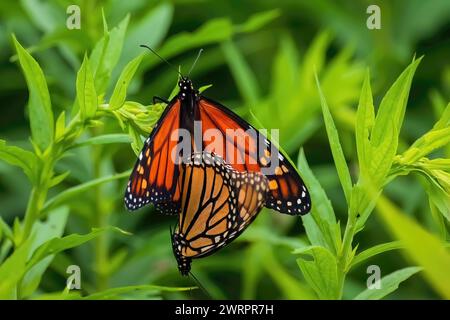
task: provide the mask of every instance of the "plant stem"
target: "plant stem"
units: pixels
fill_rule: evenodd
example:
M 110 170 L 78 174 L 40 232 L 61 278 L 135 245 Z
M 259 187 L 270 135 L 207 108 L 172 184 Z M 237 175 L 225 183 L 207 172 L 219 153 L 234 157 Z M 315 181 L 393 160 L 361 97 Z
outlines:
M 42 196 L 42 190 L 38 187 L 33 187 L 30 196 L 27 207 L 24 220 L 24 228 L 22 236 L 19 243 L 23 243 L 23 241 L 27 239 L 30 234 L 35 221 L 39 214 L 40 208 L 39 203 Z
M 106 234 L 101 234 L 95 241 L 95 268 L 97 277 L 96 282 L 98 291 L 104 290 L 108 288 L 109 284 L 109 276 L 107 272 L 108 260 L 109 260 L 108 253 L 109 250 L 108 245 L 108 239 Z M 100 228 L 106 226 L 108 223 L 108 214 L 105 210 L 105 206 L 103 204 L 102 198 L 101 186 L 95 186 L 94 191 L 96 216 L 95 217 L 95 224 Z M 102 148 L 97 148 L 94 152 L 94 172 L 95 178 L 99 178 L 101 175 L 101 170 Z
M 356 212 L 349 208 L 349 213 L 347 222 L 346 227 L 344 233 L 342 245 L 340 253 L 338 255 L 338 269 L 339 283 L 340 291 L 339 298 L 342 298 L 345 278 L 347 272 L 348 258 L 351 252 L 352 248 L 352 244 L 355 233 L 356 227 Z
M 22 244 L 30 235 L 34 224 L 39 217 L 41 211 L 44 205 L 48 191 L 49 187 L 49 182 L 52 178 L 53 174 L 54 161 L 49 157 L 44 157 L 41 159 L 42 165 L 41 172 L 40 172 L 37 184 L 32 188 L 25 215 L 24 220 L 24 227 L 22 235 L 18 244 Z

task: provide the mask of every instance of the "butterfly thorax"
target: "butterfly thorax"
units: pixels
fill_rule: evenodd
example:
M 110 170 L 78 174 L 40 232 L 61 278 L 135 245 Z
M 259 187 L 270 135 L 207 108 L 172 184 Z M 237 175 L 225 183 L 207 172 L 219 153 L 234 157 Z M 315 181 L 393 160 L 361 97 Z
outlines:
M 194 102 L 199 98 L 199 92 L 194 87 L 191 80 L 188 78 L 182 78 L 178 83 L 179 89 L 180 87 L 179 96 L 181 101 L 186 104 L 190 104 L 191 101 Z
M 188 78 L 183 78 L 178 81 L 179 91 L 180 89 L 178 96 L 180 100 L 181 106 L 181 112 L 182 114 L 181 119 L 181 123 L 180 127 L 189 130 L 193 135 L 194 131 L 194 121 L 199 119 L 199 114 L 197 106 L 200 98 L 199 91 L 194 88 L 192 81 Z

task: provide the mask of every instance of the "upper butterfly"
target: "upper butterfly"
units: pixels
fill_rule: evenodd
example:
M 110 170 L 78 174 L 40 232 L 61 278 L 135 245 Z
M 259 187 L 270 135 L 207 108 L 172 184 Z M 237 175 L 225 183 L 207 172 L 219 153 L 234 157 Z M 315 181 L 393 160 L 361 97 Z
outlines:
M 145 143 L 131 174 L 125 195 L 125 205 L 130 210 L 135 210 L 149 203 L 153 203 L 159 211 L 169 214 L 176 214 L 180 212 L 181 187 L 178 182 L 180 160 L 196 152 L 213 152 L 221 157 L 238 172 L 257 172 L 267 177 L 269 191 L 264 205 L 280 212 L 293 215 L 309 213 L 311 206 L 311 200 L 306 187 L 295 168 L 278 149 L 260 132 L 225 106 L 199 94 L 188 77 L 181 77 L 178 84 L 179 92 L 168 104 Z

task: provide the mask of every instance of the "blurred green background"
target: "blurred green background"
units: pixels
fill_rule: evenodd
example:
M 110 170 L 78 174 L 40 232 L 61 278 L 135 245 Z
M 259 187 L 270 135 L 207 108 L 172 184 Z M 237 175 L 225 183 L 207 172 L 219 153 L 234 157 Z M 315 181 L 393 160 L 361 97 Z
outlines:
M 316 70 L 336 124 L 351 173 L 356 170 L 356 153 L 354 135 L 356 109 L 366 68 L 370 68 L 375 105 L 414 56 L 424 56 L 414 78 L 401 135 L 400 152 L 432 127 L 450 96 L 450 2 L 445 0 L 344 1 L 324 0 L 313 1 L 291 0 L 208 1 L 194 0 L 154 1 L 149 0 L 59 1 L 21 0 L 0 2 L 0 98 L 1 103 L 0 138 L 30 150 L 27 104 L 28 90 L 11 39 L 12 32 L 40 64 L 47 79 L 55 119 L 63 110 L 70 114 L 76 94 L 75 80 L 85 53 L 90 54 L 104 33 L 102 10 L 109 29 L 118 32 L 127 24 L 122 48 L 109 85 L 105 84 L 104 95 L 109 96 L 120 73 L 128 62 L 144 51 L 139 44 L 147 44 L 186 73 L 200 48 L 205 51 L 191 75 L 196 87 L 212 84 L 204 94 L 225 104 L 254 124 L 256 117 L 265 128 L 280 128 L 280 144 L 295 160 L 302 145 L 310 166 L 331 200 L 338 220 L 346 221 L 346 206 L 323 124 L 314 74 Z M 67 265 L 78 264 L 82 271 L 82 292 L 90 294 L 113 287 L 148 284 L 180 287 L 197 285 L 192 279 L 180 277 L 172 252 L 168 230 L 176 218 L 156 214 L 150 206 L 132 214 L 125 211 L 122 199 L 127 180 L 122 178 L 98 186 L 65 201 L 71 210 L 63 234 L 90 232 L 91 228 L 114 225 L 134 234 L 130 236 L 108 233 L 86 244 L 56 255 L 45 272 L 35 295 L 62 291 L 65 285 Z M 192 271 L 213 298 L 304 298 L 308 291 L 291 251 L 307 242 L 300 218 L 280 215 L 265 209 L 254 223 L 238 240 L 212 256 L 194 261 Z M 136 157 L 128 142 L 75 148 L 57 163 L 55 173 L 71 172 L 63 182 L 49 191 L 49 198 L 73 186 L 130 169 Z M 177 74 L 149 52 L 144 58 L 129 87 L 127 100 L 149 105 L 153 96 L 168 97 L 176 83 Z M 385 194 L 405 212 L 431 231 L 436 229 L 423 187 L 413 175 L 396 179 L 386 187 Z M 11 226 L 15 217 L 24 217 L 31 186 L 21 170 L 0 161 L 0 216 Z M 397 251 L 391 251 L 361 264 L 347 276 L 343 298 L 350 299 L 366 288 L 367 265 L 377 264 L 384 275 L 411 264 Z M 430 299 L 438 297 L 420 276 L 414 276 L 388 297 L 394 299 Z M 356 239 L 361 249 L 393 239 L 377 217 L 373 215 Z M 381 7 L 381 30 L 370 30 L 366 27 L 367 7 L 375 3 Z M 75 3 L 81 7 L 81 30 L 66 29 L 67 7 Z M 103 125 L 83 134 L 84 139 L 100 133 L 119 132 L 117 121 L 106 117 Z M 163 298 L 202 298 L 206 295 L 198 290 L 183 292 L 162 292 Z M 124 296 L 130 298 L 147 298 L 147 294 L 134 292 Z M 123 43 L 110 41 L 111 52 Z

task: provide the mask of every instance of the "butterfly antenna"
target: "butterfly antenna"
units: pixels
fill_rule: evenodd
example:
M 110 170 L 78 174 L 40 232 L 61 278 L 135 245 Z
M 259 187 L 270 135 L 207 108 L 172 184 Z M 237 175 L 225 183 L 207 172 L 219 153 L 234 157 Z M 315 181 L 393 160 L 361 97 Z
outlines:
M 196 58 L 193 63 L 189 71 L 187 76 L 189 77 L 191 72 L 195 66 L 201 55 L 203 51 L 203 48 L 201 48 L 198 53 Z
M 189 275 L 192 277 L 199 287 L 203 292 L 206 296 L 208 296 L 212 301 L 212 298 L 210 294 L 209 293 L 200 282 L 194 275 L 191 271 L 189 271 Z
M 169 62 L 164 58 L 161 56 L 154 50 L 150 47 L 146 45 L 141 44 L 140 47 L 145 48 L 149 50 L 160 59 L 176 71 L 183 80 L 185 78 L 177 68 L 176 68 Z

